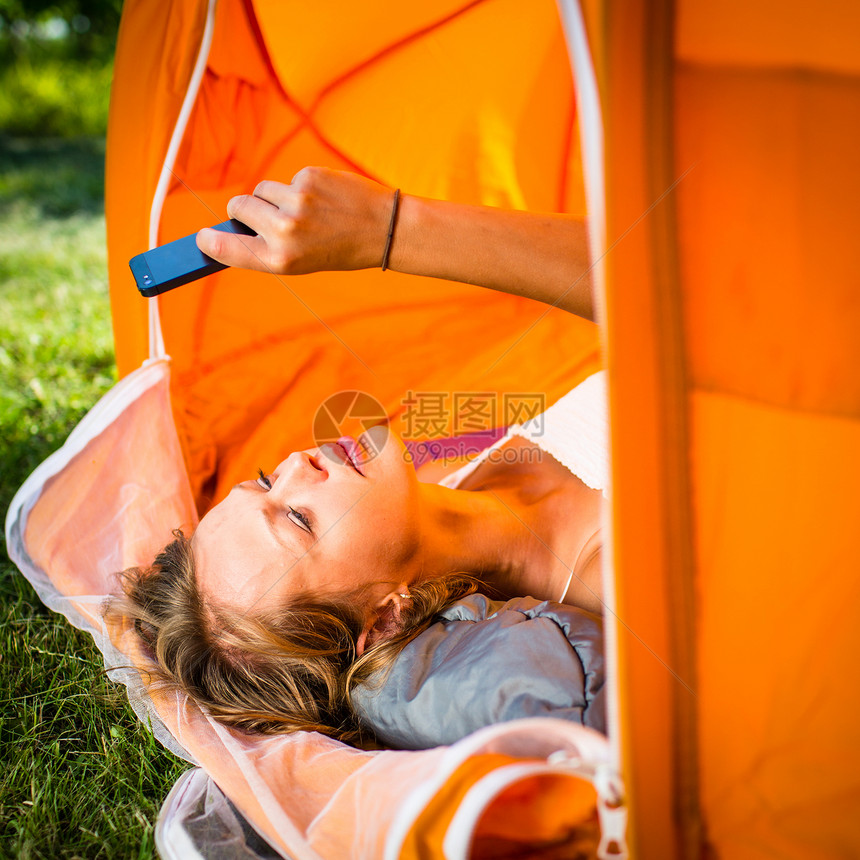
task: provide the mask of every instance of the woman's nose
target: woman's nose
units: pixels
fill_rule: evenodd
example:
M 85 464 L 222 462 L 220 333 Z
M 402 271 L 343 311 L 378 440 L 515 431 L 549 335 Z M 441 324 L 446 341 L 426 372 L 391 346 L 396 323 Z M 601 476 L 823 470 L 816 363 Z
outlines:
M 318 483 L 325 481 L 329 475 L 324 463 L 319 458 L 312 456 L 306 451 L 293 453 L 279 465 L 276 471 L 276 480 L 281 480 L 294 486 L 298 485 Z

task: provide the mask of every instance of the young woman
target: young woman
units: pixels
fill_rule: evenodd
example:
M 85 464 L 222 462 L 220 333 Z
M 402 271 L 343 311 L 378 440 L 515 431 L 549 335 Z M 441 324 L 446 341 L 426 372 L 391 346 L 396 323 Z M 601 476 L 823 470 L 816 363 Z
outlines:
M 203 518 L 191 539 L 179 534 L 149 568 L 124 573 L 127 606 L 156 658 L 161 679 L 178 685 L 223 721 L 250 730 L 272 732 L 313 729 L 351 740 L 357 733 L 348 692 L 387 664 L 451 602 L 485 584 L 499 594 L 562 601 L 596 614 L 601 610 L 601 517 L 606 481 L 602 379 L 588 380 L 535 421 L 514 428 L 477 462 L 438 484 L 425 482 L 412 466 L 403 444 L 383 425 L 318 449 L 291 453 L 280 463 L 239 484 Z M 288 185 L 263 181 L 252 195 L 231 199 L 227 212 L 256 230 L 255 238 L 202 230 L 197 239 L 201 250 L 227 264 L 288 274 L 379 266 L 468 282 L 558 305 L 590 319 L 592 314 L 584 224 L 578 219 L 465 206 L 397 194 L 361 176 L 319 168 L 306 168 Z

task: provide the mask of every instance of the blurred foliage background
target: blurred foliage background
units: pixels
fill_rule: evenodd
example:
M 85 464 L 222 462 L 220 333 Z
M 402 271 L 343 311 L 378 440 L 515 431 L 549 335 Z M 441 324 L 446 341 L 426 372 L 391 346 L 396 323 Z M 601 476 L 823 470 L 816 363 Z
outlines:
M 28 137 L 70 137 L 84 135 L 101 135 L 105 133 L 113 54 L 121 9 L 121 0 L 0 0 L 0 134 Z
M 19 52 L 30 50 L 33 46 L 27 40 L 61 43 L 64 50 L 80 59 L 101 58 L 112 55 L 122 6 L 121 0 L 42 0 L 0 0 L 0 34 L 10 39 L 9 47 Z

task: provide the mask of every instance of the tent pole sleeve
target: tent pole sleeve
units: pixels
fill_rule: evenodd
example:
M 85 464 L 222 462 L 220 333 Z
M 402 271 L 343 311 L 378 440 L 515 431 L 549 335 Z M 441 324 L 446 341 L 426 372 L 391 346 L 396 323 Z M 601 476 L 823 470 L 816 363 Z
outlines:
M 605 182 L 603 123 L 597 80 L 582 10 L 578 0 L 560 0 L 560 11 L 572 67 L 580 132 L 587 206 L 591 273 L 594 297 L 595 318 L 605 332 L 604 319 L 605 272 L 603 262 L 606 251 Z M 603 561 L 604 631 L 607 674 L 607 723 L 612 765 L 617 773 L 621 772 L 620 714 L 618 690 L 619 669 L 618 660 L 614 566 L 612 559 L 612 518 L 608 514 L 604 517 L 603 528 L 605 536 Z
M 206 20 L 204 31 L 194 68 L 170 141 L 151 206 L 149 224 L 149 249 L 157 246 L 160 221 L 164 204 L 170 184 L 178 151 L 183 139 L 186 127 L 196 100 L 206 67 L 214 33 L 215 15 L 217 0 L 208 0 Z M 160 318 L 158 296 L 149 300 L 149 335 L 150 359 L 164 358 L 166 354 Z

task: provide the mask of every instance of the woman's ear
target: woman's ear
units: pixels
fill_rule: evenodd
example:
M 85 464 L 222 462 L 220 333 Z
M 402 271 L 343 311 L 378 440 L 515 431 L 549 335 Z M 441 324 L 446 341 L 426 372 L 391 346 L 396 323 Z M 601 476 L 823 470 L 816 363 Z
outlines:
M 391 638 L 401 631 L 402 627 L 401 617 L 404 603 L 411 599 L 406 585 L 401 585 L 399 589 L 388 594 L 377 606 L 368 624 L 359 636 L 356 642 L 356 651 L 358 656 L 362 655 L 366 649 L 385 641 Z

